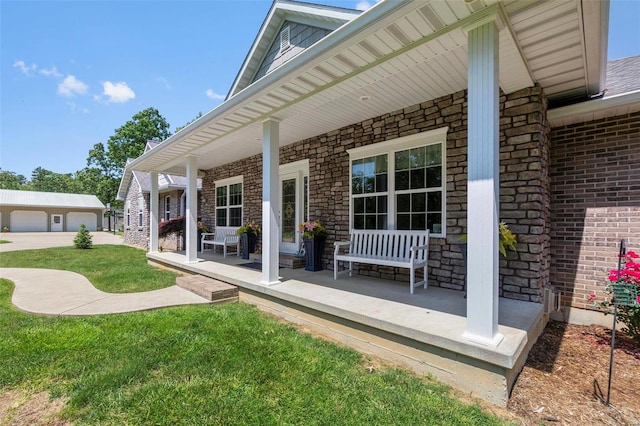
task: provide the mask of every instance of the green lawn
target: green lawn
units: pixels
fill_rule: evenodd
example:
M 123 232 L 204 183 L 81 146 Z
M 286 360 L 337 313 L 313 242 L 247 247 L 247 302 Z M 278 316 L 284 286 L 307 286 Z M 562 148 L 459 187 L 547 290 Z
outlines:
M 84 317 L 45 317 L 18 312 L 11 304 L 12 282 L 0 279 L 0 397 L 5 391 L 20 390 L 32 394 L 44 391 L 68 401 L 61 415 L 76 424 L 127 425 L 488 425 L 504 423 L 475 406 L 464 405 L 454 398 L 447 387 L 404 371 L 390 368 L 367 369 L 367 360 L 357 352 L 302 333 L 244 303 L 188 306 L 127 314 Z M 143 251 L 121 246 L 98 246 L 92 250 L 83 251 L 63 248 L 21 252 L 14 257 L 1 256 L 2 266 L 57 267 L 87 274 L 94 283 L 101 282 L 102 289 L 127 291 L 132 275 L 139 273 L 149 280 L 162 271 L 148 270 Z M 0 423 L 10 423 L 10 412 Z
M 12 267 L 41 268 L 65 270 L 76 272 L 86 276 L 95 287 L 105 292 L 120 293 L 147 291 L 167 287 L 175 284 L 176 274 L 155 268 L 147 264 L 146 251 L 122 245 L 96 245 L 93 249 L 81 250 L 71 247 L 66 247 L 8 252 L 2 253 L 0 257 L 0 267 Z
M 7 240 L 1 240 L 0 238 L 0 244 L 4 244 L 11 243 L 11 241 Z

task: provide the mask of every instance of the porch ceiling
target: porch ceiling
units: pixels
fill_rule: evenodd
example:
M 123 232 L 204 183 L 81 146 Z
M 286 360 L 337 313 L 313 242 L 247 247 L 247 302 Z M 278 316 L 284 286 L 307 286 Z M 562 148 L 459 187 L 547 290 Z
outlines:
M 509 93 L 539 83 L 550 97 L 583 96 L 599 91 L 603 82 L 602 55 L 606 58 L 606 49 L 601 49 L 602 22 L 608 18 L 608 7 L 599 2 L 584 2 L 580 0 L 534 1 L 512 0 L 508 1 L 488 0 L 413 1 L 403 0 L 397 2 L 383 1 L 290 61 L 237 94 L 192 124 L 131 163 L 130 169 L 184 174 L 185 155 L 197 155 L 197 168 L 205 170 L 262 152 L 262 121 L 270 117 L 280 119 L 280 142 L 282 146 L 374 117 L 462 90 L 467 87 L 467 38 L 465 27 L 492 13 L 498 13 L 505 26 L 500 35 L 500 84 L 503 91 Z M 596 50 L 594 38 L 584 35 L 598 33 Z

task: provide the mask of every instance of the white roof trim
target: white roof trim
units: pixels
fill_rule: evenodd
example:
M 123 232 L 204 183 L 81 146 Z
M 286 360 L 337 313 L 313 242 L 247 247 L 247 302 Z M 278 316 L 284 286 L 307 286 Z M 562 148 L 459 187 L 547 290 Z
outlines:
M 640 110 L 640 89 L 632 92 L 606 98 L 602 98 L 549 110 L 548 117 L 551 127 L 556 127 L 603 118 L 619 115 L 626 109 L 628 113 Z
M 607 62 L 607 54 L 609 22 L 609 1 L 580 1 L 577 5 L 582 12 L 582 20 L 584 39 L 584 50 L 587 85 L 590 95 L 600 94 L 604 90 L 605 85 Z
M 318 60 L 332 50 L 340 48 L 340 44 L 347 41 L 355 34 L 393 13 L 403 6 L 411 2 L 413 0 L 399 0 L 394 2 L 384 1 L 378 3 L 357 18 L 350 22 L 348 26 L 344 26 L 328 35 L 322 40 L 322 44 L 315 44 L 313 50 L 309 49 L 249 86 L 213 109 L 185 128 L 171 136 L 153 150 L 146 152 L 125 167 L 134 171 L 139 164 L 163 151 L 168 150 L 209 124 L 211 120 L 221 117 L 228 113 L 232 112 L 252 99 L 258 98 L 294 70 L 298 69 L 311 62 Z
M 307 25 L 311 25 L 328 30 L 334 30 L 343 24 L 352 20 L 359 15 L 360 11 L 316 4 L 295 2 L 283 0 L 276 0 L 272 5 L 236 77 L 228 94 L 227 99 L 235 95 L 241 84 L 248 85 L 252 83 L 245 84 L 247 79 L 252 79 L 264 57 L 266 51 L 276 37 L 279 37 L 280 28 L 285 21 L 295 22 Z M 324 21 L 316 21 L 296 14 L 323 16 L 334 22 Z M 265 34 L 275 32 L 274 36 Z M 265 50 L 258 55 L 260 49 Z

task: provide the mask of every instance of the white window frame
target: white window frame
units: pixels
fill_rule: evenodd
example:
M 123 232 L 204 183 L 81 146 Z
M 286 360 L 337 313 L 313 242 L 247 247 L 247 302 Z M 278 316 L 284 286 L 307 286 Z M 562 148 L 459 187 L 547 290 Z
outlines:
M 172 196 L 168 195 L 164 197 L 164 205 L 163 203 L 164 211 L 163 220 L 168 222 L 171 218 L 171 197 Z
M 437 129 L 402 137 L 348 150 L 349 158 L 349 229 L 353 229 L 353 208 L 352 165 L 355 160 L 386 154 L 388 179 L 387 184 L 387 230 L 396 230 L 396 194 L 411 192 L 406 190 L 396 191 L 395 186 L 395 153 L 409 149 L 436 144 L 442 144 L 442 182 L 440 188 L 429 188 L 429 191 L 438 190 L 442 191 L 442 217 L 440 233 L 433 232 L 429 236 L 439 238 L 446 238 L 446 156 L 446 139 L 448 127 Z M 370 195 L 380 195 L 383 193 L 374 193 Z
M 127 229 L 130 228 L 131 224 L 131 201 L 127 199 L 125 208 L 126 212 L 126 224 L 125 224 Z
M 144 204 L 144 197 L 145 196 L 141 195 L 138 198 L 138 227 L 141 228 L 144 226 L 144 212 L 143 208 Z
M 226 209 L 226 223 L 224 226 L 230 227 L 231 209 L 240 207 L 241 211 L 241 227 L 244 223 L 244 208 L 243 208 L 245 196 L 245 189 L 243 181 L 243 175 L 241 175 L 215 181 L 214 184 L 215 190 L 214 195 L 216 204 L 214 222 L 217 228 L 218 224 L 218 210 L 222 209 Z M 230 195 L 229 186 L 233 185 L 236 184 L 242 184 L 242 190 L 241 194 L 242 198 L 242 204 L 238 205 L 230 205 Z M 227 186 L 227 191 L 226 195 L 227 199 L 227 206 L 219 207 L 217 203 L 217 195 L 218 187 Z

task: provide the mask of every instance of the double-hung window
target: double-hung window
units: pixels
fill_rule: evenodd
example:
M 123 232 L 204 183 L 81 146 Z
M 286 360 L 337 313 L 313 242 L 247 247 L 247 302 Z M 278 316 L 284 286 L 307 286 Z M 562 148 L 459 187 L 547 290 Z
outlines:
M 127 200 L 125 209 L 126 211 L 126 226 L 127 228 L 131 226 L 131 204 L 130 200 Z
M 242 176 L 221 180 L 215 182 L 216 194 L 216 226 L 227 226 L 238 227 L 242 225 L 242 211 L 243 185 Z
M 351 220 L 351 228 L 358 229 L 427 230 L 435 237 L 444 237 L 446 208 L 445 204 L 446 140 L 447 128 L 444 128 L 349 150 L 350 162 L 351 198 L 350 202 Z
M 165 221 L 169 221 L 171 217 L 171 198 L 170 196 L 166 196 L 164 200 L 164 219 Z
M 138 226 L 143 228 L 144 224 L 144 215 L 143 213 L 144 199 L 142 195 L 138 197 Z

